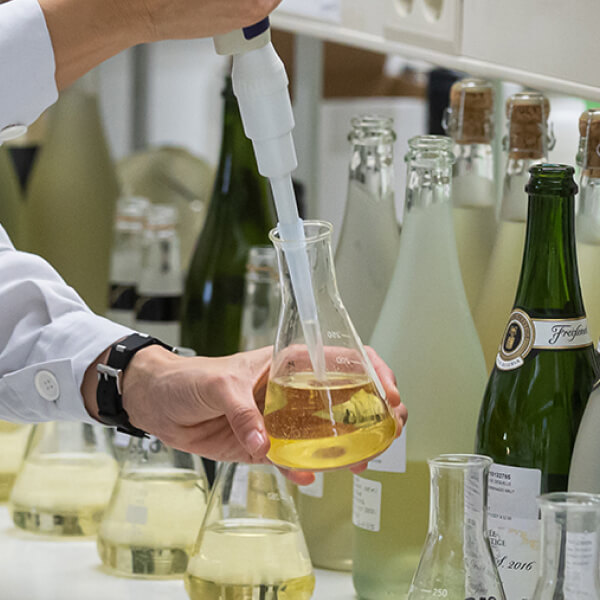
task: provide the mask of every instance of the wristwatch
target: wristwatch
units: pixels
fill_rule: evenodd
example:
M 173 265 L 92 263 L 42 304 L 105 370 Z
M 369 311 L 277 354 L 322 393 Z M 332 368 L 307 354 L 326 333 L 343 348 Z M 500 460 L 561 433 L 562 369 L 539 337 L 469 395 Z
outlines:
M 107 362 L 107 364 L 97 364 L 98 373 L 97 402 L 99 420 L 104 424 L 114 426 L 120 431 L 136 437 L 147 437 L 146 432 L 133 426 L 129 420 L 129 416 L 123 407 L 122 400 L 122 381 L 125 370 L 135 354 L 140 350 L 152 345 L 158 345 L 172 352 L 173 348 L 158 339 L 145 334 L 135 333 L 112 345 Z

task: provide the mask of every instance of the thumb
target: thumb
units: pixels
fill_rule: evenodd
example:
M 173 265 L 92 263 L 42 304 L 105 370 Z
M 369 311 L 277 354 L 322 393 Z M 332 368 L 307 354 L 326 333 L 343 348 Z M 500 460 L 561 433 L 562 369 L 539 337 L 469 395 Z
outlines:
M 225 410 L 225 415 L 236 437 L 243 448 L 254 458 L 264 458 L 269 450 L 270 445 L 266 431 L 263 417 L 257 406 L 251 389 L 245 389 L 243 392 L 233 395 L 226 401 Z

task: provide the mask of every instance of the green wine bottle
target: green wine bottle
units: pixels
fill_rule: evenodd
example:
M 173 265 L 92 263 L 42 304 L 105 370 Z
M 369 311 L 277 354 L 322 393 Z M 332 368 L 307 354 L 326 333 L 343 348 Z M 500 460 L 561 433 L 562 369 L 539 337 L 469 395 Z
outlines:
M 536 584 L 539 543 L 539 525 L 536 498 L 539 494 L 567 489 L 569 467 L 576 434 L 587 400 L 597 375 L 597 364 L 587 324 L 580 288 L 574 236 L 574 195 L 578 189 L 573 180 L 573 167 L 543 164 L 530 168 L 528 220 L 522 268 L 515 303 L 503 336 L 483 400 L 477 431 L 477 452 L 491 456 L 495 463 L 490 472 L 488 525 L 492 544 L 508 600 L 531 599 Z
M 258 172 L 251 142 L 245 136 L 235 96 L 229 77 L 223 93 L 225 106 L 222 145 L 219 166 L 204 226 L 196 246 L 185 285 L 182 309 L 182 345 L 193 348 L 200 356 L 221 356 L 237 352 L 239 347 L 245 271 L 250 246 L 269 244 L 268 232 L 275 224 L 266 182 Z

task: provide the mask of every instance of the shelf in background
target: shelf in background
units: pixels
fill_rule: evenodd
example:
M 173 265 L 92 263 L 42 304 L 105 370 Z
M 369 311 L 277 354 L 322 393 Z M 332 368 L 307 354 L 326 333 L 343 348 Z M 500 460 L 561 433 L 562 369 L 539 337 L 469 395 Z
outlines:
M 273 16 L 273 25 L 280 29 L 376 51 L 395 54 L 466 72 L 472 75 L 514 82 L 547 91 L 554 91 L 600 102 L 600 71 L 595 64 L 600 48 L 597 25 L 600 21 L 600 3 L 596 0 L 581 0 L 575 3 L 566 3 L 561 0 L 450 0 L 329 0 L 284 0 Z

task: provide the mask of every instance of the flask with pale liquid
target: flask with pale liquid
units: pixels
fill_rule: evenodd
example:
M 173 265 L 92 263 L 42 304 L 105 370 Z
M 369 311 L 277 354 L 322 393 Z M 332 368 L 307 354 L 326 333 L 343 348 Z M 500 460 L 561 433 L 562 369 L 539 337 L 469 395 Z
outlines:
M 369 469 L 354 478 L 354 530 L 353 581 L 360 598 L 378 600 L 387 594 L 401 596 L 407 593 L 424 543 L 428 522 L 429 474 L 427 459 L 448 452 L 471 452 L 475 433 L 478 411 L 486 379 L 483 356 L 462 283 L 452 220 L 451 192 L 453 155 L 451 138 L 439 136 L 422 136 L 411 139 L 406 159 L 408 168 L 406 203 L 398 263 L 371 344 L 396 373 L 400 394 L 410 413 L 410 419 L 402 435 L 386 453 L 369 465 Z
M 0 421 L 0 503 L 8 500 L 17 474 L 19 470 L 31 432 L 31 426 L 26 425 Z
M 11 493 L 9 506 L 14 524 L 18 527 L 35 533 L 59 536 L 88 536 L 95 535 L 118 475 L 118 464 L 113 455 L 107 428 L 86 424 L 67 422 L 50 422 L 35 426 L 22 464 Z
M 589 330 L 593 341 L 597 342 L 600 336 L 600 152 L 600 109 L 590 109 L 582 114 L 579 121 L 580 141 L 578 164 L 582 169 L 576 213 L 576 226 L 577 256 L 582 295 L 587 312 Z
M 457 600 L 506 600 L 491 548 L 487 528 L 487 502 L 488 475 L 492 460 L 485 456 L 469 454 L 447 454 L 428 461 L 431 474 L 430 493 L 430 515 L 428 533 L 419 564 L 411 585 L 407 600 L 429 600 L 436 597 Z
M 311 562 L 292 499 L 288 492 L 285 478 L 275 467 L 268 465 L 250 465 L 234 463 L 221 463 L 208 502 L 207 511 L 190 560 L 185 578 L 186 588 L 191 600 L 259 599 L 266 600 L 310 600 L 315 583 Z
M 147 215 L 142 264 L 138 285 L 138 297 L 135 308 L 135 329 L 155 337 L 172 346 L 179 346 L 181 335 L 180 312 L 183 283 L 181 268 L 180 244 L 176 228 L 178 214 L 175 205 L 151 205 Z
M 206 509 L 207 493 L 207 482 L 200 458 L 168 447 L 155 437 L 143 438 L 131 438 L 126 459 L 99 528 L 97 540 L 98 551 L 103 563 L 116 574 L 152 578 L 175 577 L 183 575 Z
M 277 228 L 270 235 L 278 253 L 283 304 L 275 344 L 265 402 L 264 418 L 271 445 L 268 456 L 273 463 L 290 469 L 329 470 L 352 465 L 376 456 L 388 447 L 395 437 L 396 423 L 385 397 L 385 393 L 340 298 L 336 283 L 331 246 L 331 224 L 323 221 L 304 221 L 305 241 L 283 241 Z M 324 346 L 323 353 L 324 373 L 313 368 L 292 287 L 287 255 L 288 250 L 294 257 L 298 251 L 306 252 L 310 267 L 318 323 Z
M 118 183 L 103 130 L 93 78 L 95 74 L 90 74 L 61 93 L 60 100 L 50 109 L 47 135 L 35 161 L 28 184 L 25 205 L 27 249 L 45 258 L 82 297 L 94 312 L 105 314 L 115 205 L 119 194 Z
M 506 111 L 508 122 L 508 133 L 504 140 L 504 146 L 508 155 L 497 233 L 483 286 L 474 313 L 474 317 L 489 373 L 493 369 L 507 319 L 510 314 L 516 294 L 524 247 L 527 212 L 527 196 L 524 191 L 529 175 L 529 169 L 533 164 L 544 162 L 554 143 L 552 132 L 548 128 L 549 102 L 542 94 L 536 92 L 516 93 L 507 100 Z
M 474 310 L 482 288 L 496 233 L 496 191 L 494 179 L 494 157 L 492 148 L 494 99 L 492 83 L 479 79 L 463 79 L 453 84 L 450 93 L 450 105 L 444 121 L 447 133 L 453 139 L 456 159 L 453 169 L 452 198 L 455 233 L 462 278 L 470 308 Z
M 142 263 L 144 229 L 149 202 L 146 198 L 125 196 L 120 198 L 117 204 L 117 212 L 114 230 L 114 241 L 111 259 L 107 318 L 128 327 L 133 328 L 135 319 L 135 309 L 138 293 L 138 285 Z

